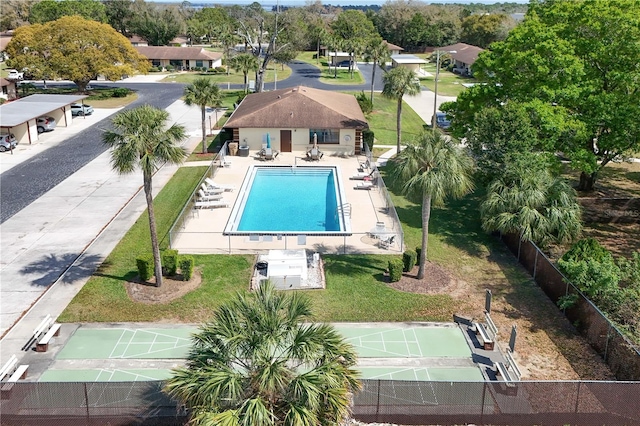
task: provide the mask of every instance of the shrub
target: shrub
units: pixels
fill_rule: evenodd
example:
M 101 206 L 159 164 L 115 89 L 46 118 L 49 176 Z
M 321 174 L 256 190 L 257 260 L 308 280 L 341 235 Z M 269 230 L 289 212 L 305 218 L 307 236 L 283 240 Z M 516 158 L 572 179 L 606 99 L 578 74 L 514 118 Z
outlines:
M 154 276 L 154 260 L 152 254 L 144 254 L 136 258 L 136 263 L 140 279 L 143 281 L 147 281 Z
M 403 269 L 403 263 L 402 259 L 398 258 L 394 258 L 388 261 L 388 265 L 390 282 L 397 282 L 401 280 Z
M 364 114 L 366 115 L 371 113 L 373 109 L 373 104 L 369 96 L 367 96 L 362 90 L 361 93 L 355 96 L 361 109 Z
M 216 69 L 214 68 L 208 68 L 206 71 L 209 73 L 216 73 Z
M 368 146 L 370 152 L 373 150 L 374 140 L 374 132 L 369 129 L 365 129 L 362 131 L 362 135 L 364 143 Z
M 220 73 L 224 73 L 226 72 L 226 68 L 222 66 L 215 68 L 216 72 Z
M 416 265 L 418 265 L 420 261 L 421 251 L 422 250 L 421 245 L 420 247 L 416 247 L 415 251 L 416 253 Z
M 178 266 L 178 250 L 168 249 L 162 253 L 162 262 L 164 270 L 165 275 L 172 276 L 176 275 Z
M 236 104 L 239 105 L 243 99 L 247 96 L 247 93 L 241 92 L 238 96 L 237 101 L 236 99 Z
M 593 238 L 588 238 L 579 241 L 572 246 L 570 250 L 566 252 L 558 262 L 558 266 L 568 279 L 590 298 L 606 293 L 610 290 L 617 288 L 620 278 L 621 273 L 610 252 L 602 246 Z
M 402 269 L 406 272 L 410 272 L 415 265 L 416 265 L 417 260 L 417 255 L 415 251 L 413 250 L 406 250 L 403 254 L 403 265 L 404 269 Z
M 184 281 L 189 281 L 193 275 L 194 265 L 194 260 L 192 256 L 180 256 L 179 262 L 180 266 L 180 270 Z
M 169 65 L 165 67 L 166 71 L 171 72 L 175 70 L 175 67 L 171 65 Z
M 112 92 L 112 97 L 118 98 L 122 98 L 127 96 L 129 94 L 130 90 L 126 88 L 114 88 Z
M 162 70 L 159 67 L 153 66 L 149 69 L 149 72 L 159 72 Z

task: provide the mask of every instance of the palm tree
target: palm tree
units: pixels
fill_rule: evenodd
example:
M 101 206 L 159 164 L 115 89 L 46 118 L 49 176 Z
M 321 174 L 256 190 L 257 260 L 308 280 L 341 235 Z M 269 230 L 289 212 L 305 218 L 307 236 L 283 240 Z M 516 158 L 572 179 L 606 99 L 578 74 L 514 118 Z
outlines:
M 563 180 L 555 176 L 546 168 L 536 165 L 544 162 L 535 160 L 536 154 L 521 154 L 516 157 L 512 157 L 504 172 L 489 185 L 487 195 L 481 206 L 482 228 L 488 232 L 499 231 L 503 233 L 517 233 L 523 241 L 531 241 L 539 245 L 544 246 L 551 242 L 562 244 L 571 242 L 579 237 L 582 227 L 580 206 L 576 199 L 576 192 Z
M 370 100 L 373 105 L 373 97 L 375 77 L 378 64 L 385 70 L 385 64 L 390 58 L 390 53 L 387 45 L 381 38 L 377 37 L 371 39 L 367 44 L 365 48 L 365 56 L 367 61 L 373 62 L 372 77 L 370 93 Z
M 385 74 L 383 78 L 384 85 L 382 95 L 388 98 L 397 100 L 397 151 L 400 152 L 401 134 L 401 120 L 403 96 L 406 94 L 412 96 L 417 95 L 420 91 L 420 85 L 413 70 L 404 67 L 398 66 Z
M 275 425 L 280 426 L 338 424 L 349 414 L 350 394 L 360 388 L 357 371 L 352 368 L 357 362 L 353 347 L 344 340 L 330 324 L 311 324 L 310 300 L 300 293 L 276 292 L 270 283 L 265 283 L 253 294 L 238 294 L 236 298 L 223 304 L 216 312 L 211 322 L 203 325 L 199 333 L 195 334 L 186 367 L 176 368 L 165 386 L 165 392 L 190 408 L 193 425 Z
M 244 92 L 247 93 L 248 91 L 248 76 L 249 72 L 256 72 L 259 68 L 259 61 L 257 57 L 251 54 L 246 53 L 240 54 L 232 58 L 230 62 L 230 66 L 237 72 L 242 72 L 244 77 Z
M 206 77 L 195 78 L 192 84 L 185 87 L 184 94 L 184 101 L 188 106 L 197 105 L 201 107 L 202 129 L 202 152 L 204 155 L 207 151 L 206 142 L 206 108 L 208 105 L 217 108 L 221 105 L 221 92 L 219 87 L 210 79 Z
M 473 190 L 471 175 L 473 168 L 473 163 L 471 157 L 457 145 L 454 139 L 444 135 L 436 130 L 429 130 L 422 133 L 418 140 L 409 142 L 404 150 L 397 155 L 392 164 L 392 174 L 395 181 L 400 183 L 402 193 L 422 204 L 422 240 L 419 266 L 418 279 L 424 278 L 427 257 L 429 224 L 432 204 L 436 206 L 442 205 L 447 197 L 459 198 Z
M 112 120 L 113 130 L 107 130 L 103 136 L 104 143 L 111 148 L 111 166 L 117 173 L 124 174 L 131 173 L 138 166 L 143 172 L 143 185 L 146 198 L 156 281 L 156 286 L 162 286 L 162 270 L 158 238 L 155 221 L 152 190 L 152 177 L 155 172 L 166 163 L 173 164 L 180 164 L 187 155 L 186 150 L 177 144 L 187 137 L 183 126 L 174 124 L 167 129 L 168 112 L 148 105 L 145 105 L 118 113 Z

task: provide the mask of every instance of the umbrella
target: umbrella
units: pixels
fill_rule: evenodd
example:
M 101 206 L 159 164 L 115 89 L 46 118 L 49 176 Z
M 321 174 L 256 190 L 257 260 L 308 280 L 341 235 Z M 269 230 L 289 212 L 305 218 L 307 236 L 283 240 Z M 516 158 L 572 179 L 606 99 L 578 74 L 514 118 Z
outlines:
M 270 134 L 268 133 L 267 132 L 266 139 L 266 148 L 269 149 L 271 148 Z
M 313 138 L 313 148 L 317 149 L 317 133 L 314 133 Z

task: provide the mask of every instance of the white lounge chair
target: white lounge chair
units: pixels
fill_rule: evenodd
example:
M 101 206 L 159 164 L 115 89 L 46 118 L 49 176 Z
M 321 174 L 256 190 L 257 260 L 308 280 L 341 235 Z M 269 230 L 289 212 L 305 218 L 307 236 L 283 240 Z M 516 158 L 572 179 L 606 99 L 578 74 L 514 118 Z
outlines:
M 215 195 L 223 193 L 225 190 L 221 188 L 212 188 L 208 187 L 205 183 L 202 183 L 200 190 L 202 190 L 205 194 L 206 195 Z
M 220 194 L 209 194 L 205 193 L 201 188 L 198 192 L 198 201 L 217 201 L 222 199 L 222 195 Z
M 205 209 L 214 208 L 229 207 L 229 203 L 225 201 L 196 201 L 195 204 L 195 208 Z
M 231 191 L 235 190 L 235 186 L 233 185 L 223 184 L 219 184 L 215 182 L 211 179 L 209 178 L 205 178 L 205 183 L 207 187 L 210 190 L 220 189 L 226 191 Z
M 354 180 L 364 180 L 367 178 L 372 178 L 374 173 L 374 171 L 370 171 L 372 172 L 358 172 L 350 177 L 349 179 Z
M 370 190 L 376 187 L 376 185 L 371 181 L 365 181 L 357 183 L 354 187 L 354 189 L 363 189 Z

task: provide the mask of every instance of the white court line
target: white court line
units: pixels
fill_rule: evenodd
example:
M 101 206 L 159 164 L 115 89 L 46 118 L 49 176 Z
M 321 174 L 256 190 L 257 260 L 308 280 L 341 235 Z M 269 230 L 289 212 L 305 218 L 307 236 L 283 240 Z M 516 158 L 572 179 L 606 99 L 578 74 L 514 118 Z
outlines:
M 121 358 L 127 358 L 126 355 L 130 345 L 135 338 L 136 332 L 137 334 L 137 328 L 136 330 L 132 330 L 133 332 L 132 338 L 130 340 L 125 349 L 120 357 Z
M 169 335 L 170 334 L 159 333 L 154 331 L 150 331 L 143 329 L 136 329 L 136 331 L 152 334 L 154 334 L 157 336 L 169 337 L 170 338 L 180 340 L 185 340 L 189 342 L 191 341 L 191 338 L 187 338 Z
M 121 340 L 124 335 L 128 330 L 126 328 L 122 330 L 122 333 L 116 344 L 113 348 L 108 358 L 109 359 L 113 358 L 113 354 L 116 349 L 119 345 Z
M 433 386 L 431 378 L 427 367 L 426 369 L 425 367 L 425 371 L 427 375 L 429 385 L 431 389 L 433 396 L 433 400 L 437 406 L 438 405 L 439 405 L 435 391 L 434 387 Z M 424 397 L 423 400 L 424 402 Z
M 157 339 L 158 335 L 157 332 L 154 337 L 154 339 L 152 343 L 151 341 L 151 346 L 150 344 L 147 354 L 151 353 L 151 350 Z

